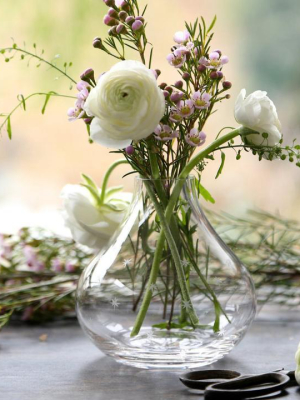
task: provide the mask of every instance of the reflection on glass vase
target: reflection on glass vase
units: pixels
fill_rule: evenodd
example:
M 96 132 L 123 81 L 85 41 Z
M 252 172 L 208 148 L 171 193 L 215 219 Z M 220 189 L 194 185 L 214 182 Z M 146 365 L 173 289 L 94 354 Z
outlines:
M 121 363 L 137 367 L 151 369 L 183 369 L 201 367 L 217 361 L 230 352 L 237 343 L 243 338 L 255 315 L 256 305 L 254 286 L 247 270 L 217 234 L 208 221 L 199 204 L 198 180 L 190 176 L 184 183 L 182 192 L 169 222 L 169 226 L 181 263 L 175 262 L 174 254 L 161 230 L 160 220 L 156 212 L 155 205 L 149 196 L 149 188 L 155 192 L 158 187 L 163 187 L 167 200 L 175 182 L 136 179 L 134 195 L 130 211 L 120 230 L 112 240 L 109 247 L 101 252 L 84 271 L 80 279 L 77 292 L 77 313 L 81 326 L 97 347 L 105 353 Z

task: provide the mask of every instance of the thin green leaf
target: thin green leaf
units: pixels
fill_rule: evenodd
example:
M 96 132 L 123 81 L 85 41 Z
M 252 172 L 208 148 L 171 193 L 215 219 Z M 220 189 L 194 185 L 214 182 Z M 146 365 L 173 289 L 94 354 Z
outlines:
M 45 101 L 41 112 L 43 113 L 41 114 L 44 114 L 48 103 L 50 99 L 51 96 L 57 93 L 54 93 L 56 92 L 51 91 L 50 92 L 46 94 L 45 99 Z
M 98 191 L 98 188 L 96 184 L 88 175 L 83 174 L 81 175 L 83 179 L 84 179 L 87 184 L 88 185 L 92 187 L 97 191 Z
M 86 188 L 90 193 L 96 202 L 97 204 L 100 200 L 99 194 L 97 189 L 97 191 L 92 187 L 88 185 L 81 183 L 80 185 Z
M 17 98 L 18 98 L 18 99 L 22 104 L 24 111 L 26 111 L 26 105 L 24 96 L 21 94 L 19 94 Z
M 123 188 L 123 186 L 120 186 L 116 187 L 112 187 L 106 190 L 105 196 L 106 198 L 110 197 L 114 194 L 121 191 Z
M 217 20 L 217 16 L 215 14 L 215 16 L 207 31 L 208 34 L 212 29 L 213 29 L 215 24 Z
M 12 314 L 14 310 L 12 310 L 2 315 L 0 315 L 0 330 L 8 323 Z
M 151 69 L 152 61 L 153 51 L 153 47 L 152 47 L 150 52 L 149 63 L 149 69 Z
M 224 152 L 221 152 L 221 163 L 216 176 L 215 179 L 217 179 L 221 174 L 222 173 L 225 162 L 225 160 L 226 156 Z
M 200 195 L 208 202 L 215 204 L 215 200 L 207 189 L 198 181 L 198 186 Z
M 8 116 L 7 121 L 7 130 L 8 136 L 10 140 L 12 139 L 12 135 L 11 122 L 10 116 Z

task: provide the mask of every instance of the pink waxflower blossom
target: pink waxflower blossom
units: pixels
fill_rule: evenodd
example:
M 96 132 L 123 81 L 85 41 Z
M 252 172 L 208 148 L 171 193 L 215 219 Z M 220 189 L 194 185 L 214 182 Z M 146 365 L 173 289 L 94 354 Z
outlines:
M 182 117 L 179 113 L 177 108 L 176 107 L 172 107 L 171 109 L 170 118 L 171 121 L 176 123 L 181 122 L 183 118 Z
M 25 245 L 23 249 L 23 253 L 25 257 L 26 262 L 28 265 L 32 265 L 36 263 L 37 261 L 37 256 L 36 252 L 34 248 L 28 245 Z
M 172 130 L 172 128 L 171 127 L 167 125 L 159 124 L 155 130 L 154 132 L 155 134 L 155 138 L 160 141 L 167 141 L 172 140 L 179 137 L 179 132 L 177 131 Z
M 206 135 L 204 132 L 200 131 L 196 128 L 193 128 L 185 137 L 186 142 L 193 147 L 197 147 L 202 145 L 204 144 L 206 139 Z
M 185 47 L 181 47 L 177 49 L 172 53 L 167 56 L 167 60 L 170 64 L 176 68 L 181 68 L 184 64 L 186 60 L 186 51 L 187 51 Z
M 174 37 L 174 41 L 179 44 L 185 43 L 189 40 L 190 36 L 189 32 L 186 30 L 182 31 L 179 31 L 175 33 Z
M 84 89 L 86 89 L 90 87 L 90 84 L 89 86 L 88 82 L 82 80 L 78 82 L 76 86 L 77 90 L 80 91 Z
M 194 111 L 194 104 L 193 100 L 189 99 L 190 100 L 181 100 L 177 105 L 177 109 L 179 114 L 183 117 L 188 117 L 192 115 Z
M 68 109 L 67 115 L 69 116 L 69 121 L 73 121 L 83 117 L 83 115 L 86 113 L 81 109 L 76 106 Z
M 171 101 L 175 103 L 179 102 L 183 97 L 184 95 L 184 93 L 180 93 L 180 92 L 175 91 L 171 94 L 170 99 Z
M 75 265 L 73 265 L 75 264 L 69 261 L 67 261 L 65 265 L 65 271 L 69 273 L 71 273 L 75 271 L 76 269 Z
M 41 261 L 39 261 L 37 255 L 36 250 L 32 247 L 28 245 L 27 245 L 23 247 L 23 252 L 26 262 L 27 266 L 33 271 L 38 272 L 43 271 L 45 268 L 45 264 Z
M 126 2 L 123 0 L 115 0 L 115 5 L 119 8 L 122 6 L 126 5 Z
M 220 56 L 220 52 L 216 51 L 214 51 L 209 54 L 209 59 L 205 58 L 206 57 L 201 57 L 199 61 L 199 64 L 201 64 L 205 66 L 210 69 L 216 70 L 223 67 L 223 65 L 227 64 L 229 62 L 229 58 L 226 56 Z
M 51 261 L 51 270 L 57 273 L 62 272 L 63 268 L 63 265 L 60 259 L 56 258 Z
M 209 61 L 206 57 L 202 56 L 199 60 L 199 64 L 202 65 L 206 66 L 205 67 L 209 66 Z
M 205 92 L 202 95 L 200 91 L 198 91 L 193 94 L 192 99 L 193 99 L 195 108 L 200 109 L 205 109 L 209 108 L 210 104 L 211 104 L 210 101 L 212 97 L 210 94 Z

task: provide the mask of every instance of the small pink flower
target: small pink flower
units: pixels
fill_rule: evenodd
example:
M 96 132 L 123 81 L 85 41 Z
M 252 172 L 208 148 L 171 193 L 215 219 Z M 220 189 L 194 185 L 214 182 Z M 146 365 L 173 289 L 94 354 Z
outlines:
M 182 117 L 188 117 L 193 114 L 194 110 L 194 102 L 190 99 L 188 100 L 181 100 L 177 105 L 177 109 L 179 113 Z
M 193 94 L 192 98 L 194 102 L 195 108 L 200 109 L 208 109 L 211 103 L 210 102 L 212 96 L 206 92 L 202 94 L 200 93 L 202 92 L 198 91 Z
M 82 80 L 78 82 L 76 86 L 77 90 L 80 91 L 84 89 L 86 89 L 90 87 L 90 85 L 86 82 Z
M 75 265 L 72 262 L 68 261 L 67 261 L 65 265 L 65 271 L 69 273 L 71 273 L 75 271 L 76 269 Z
M 173 122 L 181 122 L 182 118 L 182 117 L 179 113 L 176 107 L 172 107 L 170 115 L 170 120 Z
M 67 115 L 69 116 L 69 121 L 73 121 L 78 119 L 82 117 L 85 113 L 82 109 L 76 106 L 68 109 Z
M 57 273 L 62 272 L 63 268 L 63 265 L 60 259 L 56 258 L 52 260 L 51 265 L 51 270 Z
M 182 48 L 181 46 L 181 48 L 174 50 L 175 51 L 167 56 L 167 60 L 173 67 L 177 68 L 181 68 L 184 64 L 186 60 L 186 48 Z
M 155 130 L 154 132 L 155 134 L 155 138 L 160 141 L 167 141 L 172 140 L 179 137 L 179 133 L 178 131 L 174 131 L 167 125 L 165 125 L 159 124 Z
M 204 132 L 200 131 L 196 128 L 193 128 L 185 137 L 186 142 L 193 147 L 197 147 L 202 145 L 204 144 L 206 139 L 206 135 Z
M 226 56 L 220 56 L 220 52 L 216 51 L 215 51 L 209 54 L 209 59 L 208 61 L 205 57 L 201 57 L 199 63 L 206 66 L 207 68 L 211 69 L 216 70 L 220 68 L 229 62 L 229 58 Z
M 37 261 L 37 256 L 36 252 L 34 248 L 28 245 L 26 245 L 23 249 L 23 253 L 25 257 L 26 262 L 28 265 L 32 265 L 36 263 Z
M 179 44 L 185 43 L 189 40 L 190 36 L 189 32 L 186 30 L 182 31 L 179 31 L 175 33 L 174 37 L 174 41 Z
M 199 64 L 202 65 L 207 66 L 205 67 L 209 66 L 209 61 L 206 57 L 202 56 L 199 60 Z

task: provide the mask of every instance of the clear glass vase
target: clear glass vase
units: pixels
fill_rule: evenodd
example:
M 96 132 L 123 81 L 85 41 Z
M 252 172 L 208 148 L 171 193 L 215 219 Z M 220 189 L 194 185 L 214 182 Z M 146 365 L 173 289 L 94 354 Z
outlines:
M 213 229 L 200 206 L 197 180 L 190 176 L 184 183 L 182 192 L 173 213 L 169 226 L 180 257 L 180 270 L 176 264 L 167 241 L 163 241 L 162 251 L 159 260 L 157 274 L 153 272 L 161 228 L 160 220 L 145 188 L 151 186 L 154 191 L 158 184 L 163 187 L 166 193 L 171 192 L 174 182 L 153 181 L 136 178 L 134 197 L 127 217 L 119 230 L 112 239 L 110 245 L 99 254 L 83 272 L 78 285 L 77 296 L 77 315 L 83 330 L 100 350 L 121 363 L 141 368 L 174 370 L 201 367 L 215 362 L 230 352 L 242 339 L 254 318 L 256 309 L 256 298 L 252 280 L 246 269 Z

